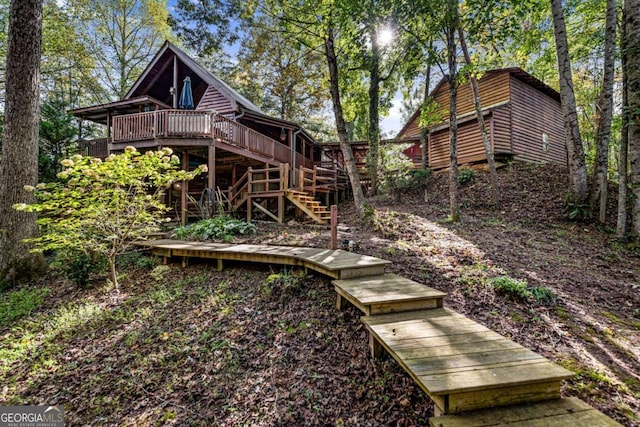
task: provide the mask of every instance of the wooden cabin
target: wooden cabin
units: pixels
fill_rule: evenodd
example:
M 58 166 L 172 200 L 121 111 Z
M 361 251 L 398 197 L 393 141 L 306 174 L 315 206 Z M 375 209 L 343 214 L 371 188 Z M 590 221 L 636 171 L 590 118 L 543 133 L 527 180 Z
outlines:
M 559 93 L 539 80 L 519 68 L 507 68 L 488 71 L 478 80 L 483 114 L 489 134 L 490 141 L 496 158 L 539 163 L 546 162 L 567 165 L 567 155 L 560 98 Z M 470 83 L 459 86 L 457 107 L 458 121 L 458 161 L 460 165 L 486 162 L 486 156 L 474 107 L 474 101 Z M 447 168 L 449 164 L 449 126 L 448 122 L 449 106 L 448 80 L 445 76 L 432 91 L 431 95 L 439 107 L 440 116 L 442 120 L 429 128 L 428 150 L 427 155 L 428 167 L 435 169 Z M 419 126 L 420 109 L 418 109 L 398 134 L 397 139 L 408 140 L 419 138 L 421 130 Z M 411 155 L 417 159 L 421 156 L 421 145 L 417 143 L 411 147 Z
M 183 224 L 191 216 L 197 216 L 203 205 L 213 205 L 214 194 L 223 201 L 228 210 L 245 210 L 250 221 L 253 211 L 282 222 L 288 203 L 320 223 L 326 222 L 330 214 L 315 199 L 316 193 L 328 194 L 345 187 L 338 180 L 336 171 L 325 171 L 316 167 L 322 152 L 311 135 L 295 123 L 266 115 L 255 105 L 224 82 L 203 68 L 184 52 L 167 40 L 123 99 L 110 103 L 75 109 L 71 112 L 81 123 L 86 120 L 105 125 L 106 138 L 83 142 L 86 154 L 99 157 L 124 150 L 125 146 L 133 146 L 142 151 L 169 147 L 181 158 L 184 170 L 192 170 L 201 164 L 207 164 L 209 171 L 194 180 L 174 188 L 167 197 L 167 201 Z M 185 107 L 182 94 L 188 83 L 193 103 Z

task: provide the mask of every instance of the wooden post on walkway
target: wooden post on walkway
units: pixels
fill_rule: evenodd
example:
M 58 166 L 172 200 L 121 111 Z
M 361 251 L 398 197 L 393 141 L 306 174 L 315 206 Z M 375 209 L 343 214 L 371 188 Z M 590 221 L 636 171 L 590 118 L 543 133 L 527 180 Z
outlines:
M 338 246 L 337 243 L 337 234 L 338 216 L 338 212 L 337 205 L 331 205 L 331 216 L 330 220 L 331 234 L 331 250 L 336 250 Z

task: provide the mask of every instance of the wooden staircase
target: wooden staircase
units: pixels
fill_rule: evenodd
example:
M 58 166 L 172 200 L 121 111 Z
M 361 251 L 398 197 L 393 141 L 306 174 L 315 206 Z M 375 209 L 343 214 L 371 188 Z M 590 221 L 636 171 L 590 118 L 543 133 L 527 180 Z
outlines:
M 286 198 L 294 204 L 299 209 L 312 219 L 319 224 L 327 224 L 330 220 L 331 215 L 329 209 L 318 202 L 307 192 L 296 190 L 287 190 L 285 193 Z
M 337 307 L 342 310 L 349 301 L 366 315 L 361 319 L 369 332 L 370 351 L 375 358 L 388 352 L 434 402 L 436 417 L 430 420 L 431 427 L 478 426 L 502 425 L 499 420 L 510 420 L 512 426 L 560 426 L 574 424 L 584 426 L 614 426 L 619 424 L 577 399 L 561 399 L 560 388 L 562 381 L 572 377 L 573 373 L 530 350 L 462 315 L 443 307 L 444 293 L 393 274 L 333 280 L 337 296 Z

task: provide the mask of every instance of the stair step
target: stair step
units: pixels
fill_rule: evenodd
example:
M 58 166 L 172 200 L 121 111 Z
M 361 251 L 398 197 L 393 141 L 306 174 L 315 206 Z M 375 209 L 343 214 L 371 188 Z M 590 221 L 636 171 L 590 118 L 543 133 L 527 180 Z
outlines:
M 363 317 L 362 321 L 370 332 L 370 344 L 373 355 L 379 355 L 384 347 L 434 401 L 438 414 L 457 413 L 475 409 L 560 398 L 560 381 L 572 377 L 574 374 L 539 355 L 507 339 L 466 317 L 442 308 Z
M 534 403 L 530 403 L 501 408 L 492 408 L 475 411 L 460 415 L 447 415 L 439 417 L 434 417 L 429 420 L 431 427 L 474 427 L 505 426 L 560 427 L 569 426 L 592 427 L 607 427 L 622 426 L 620 424 L 590 406 L 576 397 L 571 397 L 564 399 L 560 399 Z
M 371 315 L 442 307 L 445 293 L 394 274 L 384 274 L 384 275 L 342 280 L 336 280 L 332 282 L 338 295 L 338 308 L 344 308 L 344 300 L 349 301 L 358 308 L 366 315 Z

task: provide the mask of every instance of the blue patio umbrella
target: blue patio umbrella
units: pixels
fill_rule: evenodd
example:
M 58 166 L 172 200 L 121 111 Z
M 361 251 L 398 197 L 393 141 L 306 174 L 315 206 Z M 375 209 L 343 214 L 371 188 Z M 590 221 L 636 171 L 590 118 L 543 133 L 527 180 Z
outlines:
M 180 96 L 178 105 L 180 109 L 184 109 L 193 110 L 195 106 L 194 107 L 194 103 L 193 96 L 191 86 L 190 77 L 186 77 L 184 80 L 183 87 Z

